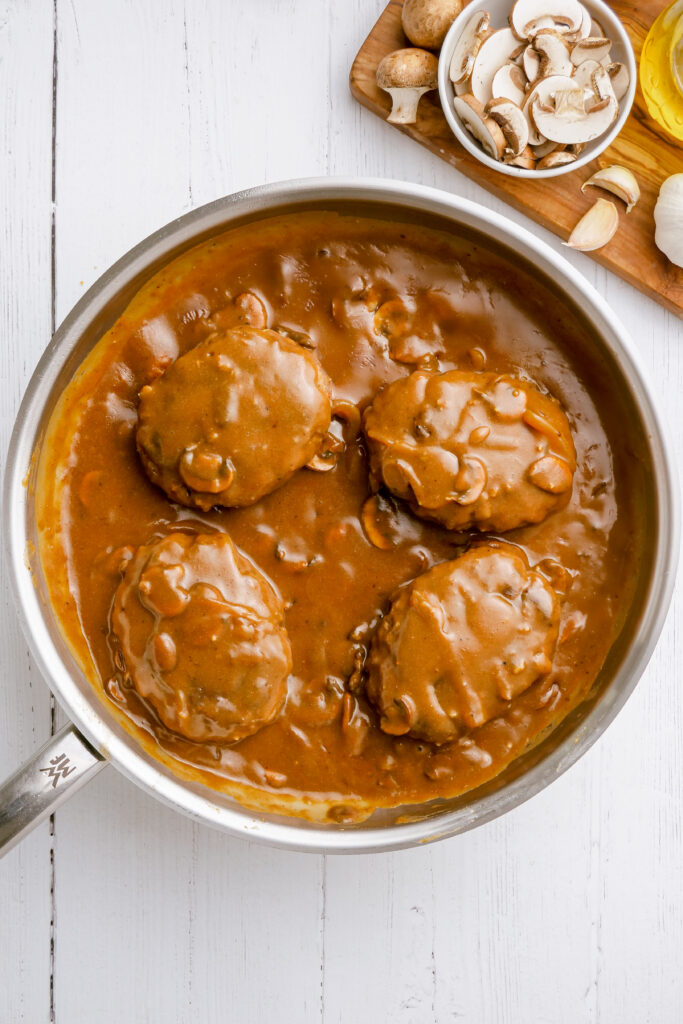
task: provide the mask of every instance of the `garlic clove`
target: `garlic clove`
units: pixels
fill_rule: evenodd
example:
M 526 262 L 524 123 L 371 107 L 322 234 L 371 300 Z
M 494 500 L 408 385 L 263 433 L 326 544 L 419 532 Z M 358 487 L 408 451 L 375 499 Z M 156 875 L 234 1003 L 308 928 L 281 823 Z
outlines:
M 583 193 L 588 186 L 598 187 L 610 192 L 615 195 L 626 203 L 626 212 L 629 213 L 640 197 L 640 189 L 637 181 L 632 171 L 620 165 L 612 165 L 596 172 L 580 187 Z
M 665 179 L 660 189 L 654 212 L 654 218 L 656 226 L 655 237 L 655 244 L 675 266 L 683 267 L 683 173 L 677 173 Z
M 609 242 L 617 230 L 618 224 L 618 213 L 614 204 L 609 200 L 599 199 L 579 221 L 574 228 L 567 242 L 563 244 L 574 249 L 585 252 L 597 250 Z

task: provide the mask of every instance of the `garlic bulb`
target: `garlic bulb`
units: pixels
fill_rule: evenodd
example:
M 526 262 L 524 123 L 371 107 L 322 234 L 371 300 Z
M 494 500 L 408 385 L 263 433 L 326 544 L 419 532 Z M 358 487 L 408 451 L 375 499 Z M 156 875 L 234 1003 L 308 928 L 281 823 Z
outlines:
M 683 173 L 677 173 L 667 178 L 661 186 L 654 211 L 654 217 L 656 226 L 655 237 L 655 242 L 657 246 L 675 266 L 683 267 Z

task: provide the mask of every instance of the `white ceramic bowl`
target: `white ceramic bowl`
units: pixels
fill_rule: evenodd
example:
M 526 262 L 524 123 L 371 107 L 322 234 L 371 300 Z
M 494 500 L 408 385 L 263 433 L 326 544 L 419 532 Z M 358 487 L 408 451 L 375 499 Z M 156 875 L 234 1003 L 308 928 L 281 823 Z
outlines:
M 455 91 L 449 75 L 450 66 L 455 45 L 466 24 L 475 12 L 489 11 L 491 18 L 491 28 L 498 29 L 508 26 L 508 16 L 515 0 L 471 0 L 463 9 L 452 25 L 444 41 L 439 59 L 438 78 L 439 95 L 444 113 L 453 133 L 464 148 L 483 164 L 505 175 L 521 178 L 549 178 L 574 171 L 593 160 L 607 148 L 623 127 L 631 109 L 635 95 L 637 72 L 635 57 L 631 43 L 621 21 L 602 0 L 581 0 L 584 5 L 603 27 L 606 35 L 612 40 L 611 58 L 626 65 L 630 80 L 629 89 L 619 104 L 619 115 L 610 129 L 603 135 L 587 145 L 577 160 L 570 164 L 546 170 L 528 170 L 508 165 L 489 156 L 465 129 L 453 106 Z

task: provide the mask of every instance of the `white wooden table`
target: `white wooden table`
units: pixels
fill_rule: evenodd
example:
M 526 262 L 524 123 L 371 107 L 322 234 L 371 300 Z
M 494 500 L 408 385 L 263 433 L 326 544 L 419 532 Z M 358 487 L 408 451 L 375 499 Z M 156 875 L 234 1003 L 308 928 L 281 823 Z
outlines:
M 680 589 L 661 642 L 639 689 L 605 736 L 579 764 L 529 804 L 476 832 L 422 850 L 345 859 L 281 853 L 217 835 L 165 809 L 109 768 L 62 809 L 0 864 L 0 1024 L 162 1022 L 313 1022 L 367 1024 L 463 1020 L 469 1024 L 681 1024 L 683 1006 L 683 651 Z M 352 102 L 346 82 L 350 63 L 384 0 L 178 0 L 53 0 L 0 0 L 0 448 L 4 454 L 20 395 L 51 332 L 90 283 L 132 244 L 179 213 L 226 193 L 269 180 L 320 174 L 378 175 L 419 181 L 465 195 L 524 223 L 524 219 Z M 2 566 L 0 624 L 0 776 L 4 776 L 50 734 L 52 713 L 49 693 L 27 655 Z M 683 458 L 683 324 L 581 255 L 569 255 L 627 322 L 652 372 Z

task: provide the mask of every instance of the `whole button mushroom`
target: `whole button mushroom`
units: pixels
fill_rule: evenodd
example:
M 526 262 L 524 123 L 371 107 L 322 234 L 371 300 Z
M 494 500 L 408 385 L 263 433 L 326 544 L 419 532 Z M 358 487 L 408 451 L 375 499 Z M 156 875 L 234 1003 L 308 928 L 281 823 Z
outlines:
M 379 64 L 376 75 L 377 85 L 392 97 L 392 109 L 387 119 L 392 124 L 415 124 L 419 102 L 424 93 L 437 89 L 438 60 L 434 55 L 423 49 L 407 48 L 389 53 Z
M 438 49 L 442 44 L 451 25 L 462 9 L 462 0 L 405 0 L 402 11 L 402 24 L 405 35 L 414 46 L 430 49 Z

